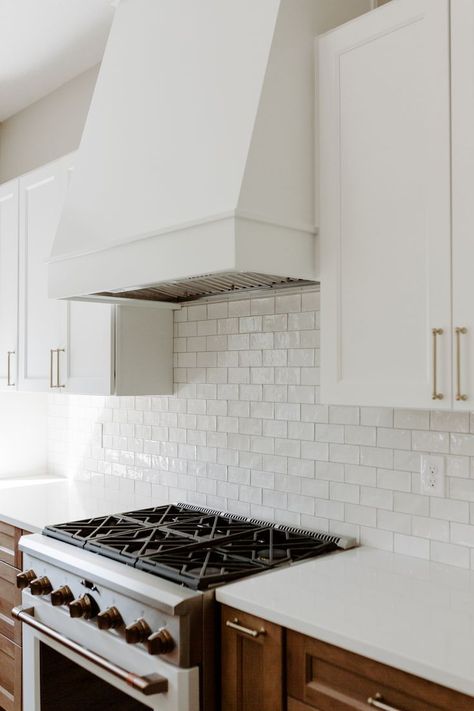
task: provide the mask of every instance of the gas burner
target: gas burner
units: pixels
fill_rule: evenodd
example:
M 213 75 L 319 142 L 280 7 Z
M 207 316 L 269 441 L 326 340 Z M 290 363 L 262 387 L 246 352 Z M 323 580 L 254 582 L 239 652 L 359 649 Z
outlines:
M 46 535 L 78 546 L 90 551 L 198 590 L 203 590 L 278 566 L 314 557 L 337 548 L 339 538 L 325 534 L 284 527 L 183 504 L 163 506 L 90 519 L 48 527 L 42 532 Z

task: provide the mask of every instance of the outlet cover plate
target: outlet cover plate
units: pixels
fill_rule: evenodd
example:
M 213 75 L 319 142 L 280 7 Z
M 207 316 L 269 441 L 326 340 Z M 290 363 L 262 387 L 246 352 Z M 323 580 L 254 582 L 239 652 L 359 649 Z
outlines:
M 445 464 L 444 457 L 435 455 L 422 455 L 421 460 L 421 493 L 430 496 L 444 497 L 445 493 Z

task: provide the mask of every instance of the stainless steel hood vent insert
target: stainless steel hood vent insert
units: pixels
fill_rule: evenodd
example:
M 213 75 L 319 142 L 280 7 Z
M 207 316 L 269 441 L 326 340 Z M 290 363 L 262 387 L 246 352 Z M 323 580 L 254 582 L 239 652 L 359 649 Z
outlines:
M 245 273 L 228 272 L 226 273 L 210 274 L 179 280 L 165 282 L 148 287 L 116 291 L 100 292 L 95 296 L 179 303 L 212 296 L 226 295 L 254 290 L 267 290 L 314 285 L 316 282 L 302 279 L 262 274 L 249 272 Z

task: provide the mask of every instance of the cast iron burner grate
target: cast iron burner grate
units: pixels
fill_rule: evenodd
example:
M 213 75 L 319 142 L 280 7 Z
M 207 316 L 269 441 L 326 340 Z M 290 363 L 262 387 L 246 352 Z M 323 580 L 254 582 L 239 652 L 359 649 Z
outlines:
M 173 504 L 109 516 L 105 516 L 47 527 L 43 530 L 44 534 L 195 589 L 203 590 L 278 566 L 314 557 L 341 547 L 349 547 L 351 541 L 326 534 L 277 525 L 183 504 Z

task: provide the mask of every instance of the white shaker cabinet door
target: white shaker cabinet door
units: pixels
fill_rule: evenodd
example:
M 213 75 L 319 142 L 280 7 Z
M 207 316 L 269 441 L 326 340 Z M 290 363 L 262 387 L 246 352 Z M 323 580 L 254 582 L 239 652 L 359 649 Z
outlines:
M 20 178 L 20 255 L 19 322 L 20 326 L 19 341 L 19 386 L 21 390 L 44 391 L 51 389 L 61 389 L 65 384 L 65 359 L 67 303 L 48 298 L 48 284 L 47 265 L 67 188 L 71 166 L 71 156 L 66 157 L 35 170 Z
M 322 342 L 321 393 L 324 403 L 448 408 L 451 403 L 450 208 L 450 103 L 449 0 L 396 0 L 320 38 L 321 195 L 321 295 Z
M 0 186 L 0 389 L 13 390 L 17 387 L 18 326 L 18 180 L 13 180 Z
M 80 302 L 70 301 L 67 306 L 66 370 L 66 392 L 79 394 L 108 395 L 114 394 L 114 373 L 115 351 L 114 341 L 115 327 L 115 306 L 109 304 Z
M 453 237 L 453 352 L 454 400 L 456 409 L 472 410 L 474 406 L 474 4 L 473 0 L 455 0 L 451 3 L 452 21 L 451 25 L 452 39 L 452 173 Z

